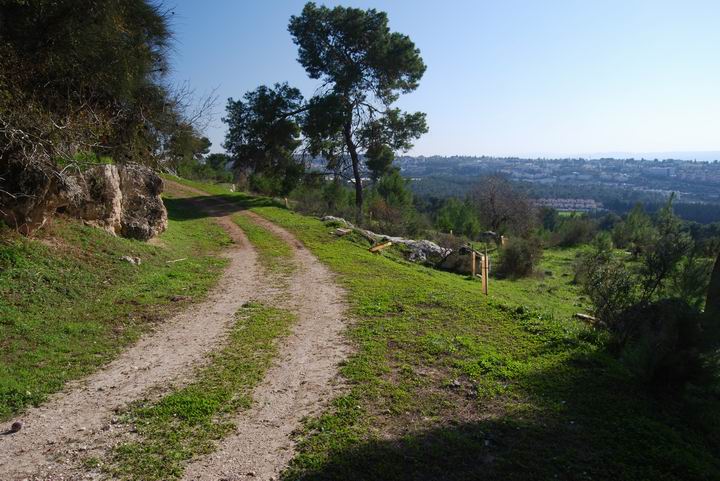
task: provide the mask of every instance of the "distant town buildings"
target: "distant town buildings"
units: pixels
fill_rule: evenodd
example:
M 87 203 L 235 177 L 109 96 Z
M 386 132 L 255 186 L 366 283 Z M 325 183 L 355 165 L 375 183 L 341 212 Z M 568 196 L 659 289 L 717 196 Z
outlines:
M 561 159 L 501 157 L 435 156 L 399 156 L 396 163 L 405 177 L 412 178 L 416 187 L 431 177 L 436 186 L 431 195 L 464 195 L 471 180 L 481 175 L 500 174 L 514 181 L 536 186 L 537 200 L 560 210 L 590 211 L 603 209 L 603 201 L 607 204 L 613 199 L 634 199 L 641 195 L 659 201 L 674 193 L 677 201 L 700 204 L 720 204 L 720 161 L 706 161 L 623 159 L 608 158 L 598 159 L 567 158 Z M 321 159 L 314 159 L 312 167 L 323 171 L 325 164 Z
M 592 199 L 571 199 L 549 198 L 542 198 L 540 199 L 534 199 L 533 202 L 536 207 L 547 207 L 555 209 L 559 211 L 592 212 L 603 210 L 603 204 Z
M 720 203 L 720 161 L 689 161 L 673 159 L 661 160 L 604 158 L 598 159 L 569 158 L 565 159 L 527 159 L 512 157 L 487 157 L 442 156 L 418 157 L 403 156 L 397 159 L 403 175 L 415 178 L 433 177 L 442 178 L 471 177 L 492 174 L 501 174 L 515 181 L 561 189 L 571 186 L 577 189 L 587 185 L 597 192 L 599 188 L 615 191 L 635 191 L 666 197 L 673 191 L 677 198 L 690 203 Z M 568 197 L 577 197 L 577 193 Z

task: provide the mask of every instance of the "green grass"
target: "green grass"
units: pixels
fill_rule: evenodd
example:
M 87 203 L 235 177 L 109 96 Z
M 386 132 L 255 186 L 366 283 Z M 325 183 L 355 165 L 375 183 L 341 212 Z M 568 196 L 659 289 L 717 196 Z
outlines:
M 578 256 L 582 252 L 583 248 L 574 248 L 558 249 L 554 248 L 544 250 L 542 260 L 536 275 L 515 280 L 490 278 L 489 290 L 493 297 L 510 303 L 519 304 L 543 312 L 551 317 L 558 317 L 567 318 L 578 312 L 586 312 L 592 309 L 589 301 L 578 286 L 573 284 L 573 266 Z M 497 265 L 497 256 L 491 256 L 494 265 Z
M 211 195 L 225 195 L 231 193 L 231 192 L 226 184 L 208 183 L 186 179 L 184 178 L 166 174 L 161 175 L 164 179 L 173 181 L 183 185 L 199 189 Z M 240 193 L 236 193 L 239 195 L 244 195 Z
M 227 345 L 212 356 L 210 363 L 199 371 L 191 384 L 173 392 L 154 403 L 138 403 L 123 414 L 122 421 L 133 426 L 137 433 L 137 440 L 119 445 L 113 451 L 104 470 L 115 479 L 151 481 L 181 478 L 186 461 L 198 455 L 209 453 L 215 448 L 215 442 L 233 431 L 232 417 L 236 412 L 250 407 L 252 390 L 262 379 L 277 350 L 276 339 L 288 333 L 295 318 L 290 312 L 257 304 L 248 304 L 241 309 Z
M 98 229 L 86 227 L 75 221 L 57 219 L 34 240 L 24 239 L 7 230 L 0 232 L 0 420 L 4 420 L 32 405 L 38 405 L 69 380 L 81 377 L 107 362 L 141 334 L 188 302 L 171 302 L 172 296 L 184 296 L 194 299 L 202 298 L 219 277 L 227 261 L 217 256 L 219 250 L 230 242 L 229 237 L 209 219 L 204 218 L 184 199 L 166 199 L 170 218 L 168 230 L 160 236 L 158 243 L 146 243 L 114 237 Z M 142 259 L 141 266 L 134 266 L 120 259 L 125 254 Z
M 300 437 L 300 451 L 284 475 L 286 479 L 338 479 L 357 480 L 390 479 L 718 479 L 720 475 L 720 412 L 717 401 L 697 396 L 686 402 L 654 399 L 635 383 L 629 373 L 602 349 L 602 334 L 570 318 L 586 305 L 572 284 L 569 270 L 575 251 L 548 251 L 540 269 L 553 274 L 519 281 L 492 281 L 490 297 L 481 296 L 478 282 L 465 277 L 416 266 L 397 258 L 393 253 L 369 254 L 365 240 L 352 236 L 337 239 L 318 221 L 276 208 L 263 207 L 253 210 L 293 232 L 310 250 L 333 269 L 348 290 L 355 323 L 348 334 L 358 351 L 341 369 L 351 387 L 324 415 L 308 420 Z
M 577 252 L 573 250 L 548 250 L 541 266 L 542 277 L 516 281 L 492 279 L 489 298 L 481 295 L 478 281 L 409 264 L 391 250 L 375 255 L 368 253 L 366 240 L 353 235 L 337 239 L 320 221 L 250 200 L 245 195 L 218 191 L 213 193 L 236 201 L 293 232 L 307 247 L 334 271 L 347 290 L 354 322 L 347 334 L 358 350 L 341 368 L 350 388 L 322 415 L 309 419 L 298 436 L 299 452 L 284 475 L 285 479 L 342 479 L 351 480 L 482 479 L 643 480 L 720 479 L 720 408 L 717 398 L 690 391 L 684 400 L 654 398 L 638 385 L 627 370 L 603 350 L 603 334 L 570 318 L 588 305 L 571 282 L 570 266 Z
M 292 259 L 293 255 L 291 247 L 264 227 L 258 224 L 246 215 L 238 214 L 232 217 L 233 221 L 244 231 L 250 241 L 255 247 L 261 262 L 271 273 L 288 275 L 294 270 L 295 265 Z

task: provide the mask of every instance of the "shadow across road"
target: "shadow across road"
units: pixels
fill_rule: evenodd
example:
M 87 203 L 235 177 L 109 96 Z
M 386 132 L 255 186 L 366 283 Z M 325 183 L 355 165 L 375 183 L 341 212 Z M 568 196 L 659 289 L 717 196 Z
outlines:
M 163 200 L 168 211 L 168 218 L 175 221 L 186 221 L 200 218 L 215 217 L 223 217 L 244 210 L 256 207 L 276 207 L 285 208 L 282 204 L 270 198 L 244 196 L 238 195 L 229 194 L 225 195 L 215 195 L 181 198 L 164 198 Z

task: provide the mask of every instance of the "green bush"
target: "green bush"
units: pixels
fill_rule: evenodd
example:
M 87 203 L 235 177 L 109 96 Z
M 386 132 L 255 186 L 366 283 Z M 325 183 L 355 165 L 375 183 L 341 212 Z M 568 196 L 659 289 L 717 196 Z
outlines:
M 320 215 L 331 214 L 326 209 L 326 204 L 323 198 L 321 189 L 317 186 L 310 186 L 306 184 L 302 184 L 290 193 L 289 197 L 293 202 L 293 206 L 294 210 L 307 215 Z
M 652 223 L 652 219 L 646 214 L 641 204 L 638 204 L 627 216 L 625 220 L 616 224 L 613 229 L 613 240 L 616 246 L 623 249 L 627 249 L 636 256 L 641 254 L 655 241 L 656 235 L 656 230 Z
M 595 315 L 599 322 L 610 334 L 609 348 L 640 381 L 654 390 L 677 394 L 688 384 L 709 385 L 713 379 L 718 380 L 718 354 L 720 346 L 720 334 L 715 319 L 702 313 L 703 296 L 710 276 L 710 262 L 695 258 L 692 240 L 681 228 L 680 220 L 672 213 L 672 196 L 666 207 L 660 211 L 653 224 L 647 224 L 641 210 L 637 209 L 626 219 L 626 225 L 614 232 L 613 239 L 618 239 L 618 233 L 631 233 L 628 239 L 637 249 L 633 260 L 614 258 L 608 238 L 603 235 L 595 239 L 593 250 L 581 258 L 580 268 L 576 272 L 576 278 L 581 278 L 585 289 L 595 308 Z
M 331 215 L 351 220 L 354 215 L 354 193 L 341 182 L 335 181 L 325 181 L 320 178 L 315 176 L 307 177 L 289 196 L 293 202 L 294 209 L 304 214 L 321 216 L 326 215 Z
M 613 259 L 609 260 L 587 258 L 588 268 L 584 288 L 595 308 L 595 316 L 601 324 L 607 327 L 613 332 L 622 337 L 622 326 L 614 326 L 618 322 L 622 322 L 621 318 L 623 313 L 638 302 L 639 297 L 638 286 L 636 281 L 626 266 L 624 262 Z
M 206 163 L 192 162 L 194 163 L 184 163 L 179 166 L 177 170 L 178 176 L 191 180 L 204 181 L 208 181 L 224 183 L 231 183 L 233 180 L 233 173 L 225 168 L 214 168 L 210 165 Z
M 498 274 L 503 277 L 516 278 L 525 277 L 531 275 L 534 271 L 542 256 L 542 250 L 540 241 L 537 238 L 533 237 L 528 239 L 518 238 L 511 239 L 500 251 L 500 259 L 498 269 Z
M 409 188 L 409 181 L 401 176 L 399 172 L 395 170 L 386 174 L 379 179 L 367 198 L 368 228 L 375 229 L 384 234 L 395 235 L 415 235 L 421 230 L 420 226 L 423 225 L 422 216 L 414 209 L 412 193 Z
M 338 181 L 331 181 L 326 183 L 322 189 L 322 200 L 324 201 L 326 212 L 338 216 L 351 216 L 354 208 L 354 192 Z
M 467 202 L 463 202 L 455 198 L 449 198 L 444 203 L 442 207 L 437 214 L 436 227 L 443 232 L 451 232 L 457 235 L 463 235 L 471 239 L 475 239 L 481 230 L 479 221 L 471 205 Z
M 561 247 L 573 247 L 587 242 L 591 240 L 596 231 L 596 226 L 594 222 L 585 217 L 571 217 L 563 220 L 558 229 L 551 238 L 554 245 Z
M 612 236 L 607 232 L 600 232 L 593 240 L 590 245 L 591 249 L 578 254 L 573 266 L 574 276 L 573 283 L 586 286 L 590 275 L 597 266 L 609 262 L 613 255 L 613 247 Z
M 624 312 L 614 327 L 622 331 L 616 333 L 613 346 L 624 365 L 644 384 L 653 390 L 665 392 L 676 392 L 681 390 L 688 384 L 707 384 L 714 375 L 711 365 L 706 362 L 702 354 L 703 335 L 700 312 L 684 301 L 679 299 L 665 299 L 647 304 L 643 303 L 636 305 Z

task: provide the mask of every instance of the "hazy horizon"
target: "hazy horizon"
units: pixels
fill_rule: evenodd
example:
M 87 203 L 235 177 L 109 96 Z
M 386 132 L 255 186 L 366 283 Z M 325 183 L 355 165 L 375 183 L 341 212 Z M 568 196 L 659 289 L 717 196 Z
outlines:
M 526 153 L 501 155 L 479 154 L 455 154 L 451 153 L 443 154 L 417 154 L 409 153 L 404 155 L 419 157 L 430 157 L 434 156 L 451 157 L 455 156 L 466 157 L 488 157 L 509 158 L 534 159 L 574 159 L 578 158 L 591 159 L 601 159 L 605 158 L 620 159 L 671 160 L 702 161 L 700 162 L 716 161 L 720 161 L 720 151 L 690 151 L 688 152 L 606 152 L 584 153 Z

